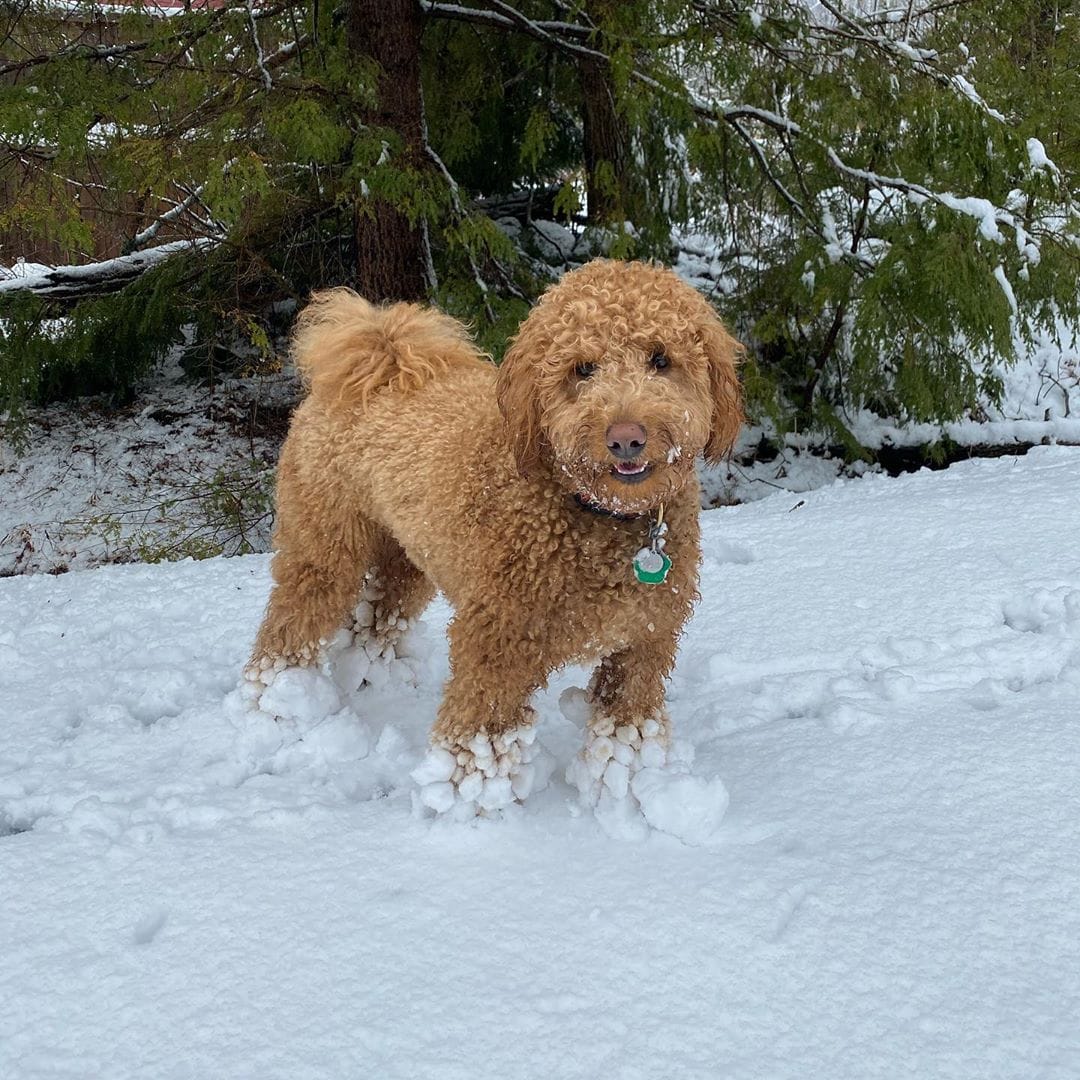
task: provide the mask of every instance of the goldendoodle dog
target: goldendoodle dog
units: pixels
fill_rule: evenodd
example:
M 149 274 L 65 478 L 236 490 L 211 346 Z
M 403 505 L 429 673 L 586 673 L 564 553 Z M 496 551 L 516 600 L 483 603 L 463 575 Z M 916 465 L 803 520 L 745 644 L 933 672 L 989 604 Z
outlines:
M 425 760 L 414 773 L 425 806 L 464 815 L 497 809 L 527 795 L 532 785 L 533 695 L 554 670 L 571 663 L 597 664 L 588 692 L 587 744 L 568 774 L 587 799 L 631 797 L 638 769 L 663 765 L 670 734 L 663 693 L 679 639 L 696 599 L 699 547 L 697 454 L 714 461 L 727 453 L 742 424 L 737 345 L 705 299 L 667 268 L 599 259 L 561 278 L 530 311 L 499 368 L 480 355 L 461 324 L 436 310 L 403 303 L 377 308 L 346 288 L 319 293 L 299 318 L 294 355 L 311 391 L 293 418 L 278 470 L 273 591 L 246 674 L 256 695 L 285 667 L 320 664 L 326 642 L 347 624 L 367 648 L 390 655 L 401 634 L 440 589 L 455 610 L 449 629 L 451 671 Z

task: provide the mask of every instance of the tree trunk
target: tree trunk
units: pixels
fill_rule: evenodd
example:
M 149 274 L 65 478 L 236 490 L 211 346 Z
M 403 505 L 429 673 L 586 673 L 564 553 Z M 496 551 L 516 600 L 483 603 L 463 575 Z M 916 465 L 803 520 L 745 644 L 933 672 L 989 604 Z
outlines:
M 393 131 L 401 141 L 399 165 L 420 168 L 425 163 L 423 111 L 420 75 L 420 43 L 422 16 L 417 0 L 351 0 L 348 8 L 347 39 L 351 54 L 375 63 L 379 71 L 375 107 L 360 114 L 364 125 Z M 358 291 L 372 302 L 425 299 L 426 291 L 427 242 L 421 223 L 412 226 L 405 214 L 384 200 L 358 194 L 355 215 Z
M 630 134 L 626 123 L 616 107 L 615 92 L 609 64 L 599 61 L 582 60 L 580 64 L 580 83 L 582 95 L 582 118 L 587 194 L 587 216 L 591 224 L 617 224 L 634 219 L 634 204 L 630 155 Z M 590 0 L 585 9 L 598 26 L 602 26 L 614 6 L 613 0 Z M 611 51 L 601 32 L 595 47 L 604 52 Z
M 582 61 L 580 71 L 584 149 L 587 184 L 587 214 L 590 224 L 621 222 L 626 219 L 625 190 L 627 135 L 625 125 L 617 114 L 611 82 L 607 66 L 600 62 Z

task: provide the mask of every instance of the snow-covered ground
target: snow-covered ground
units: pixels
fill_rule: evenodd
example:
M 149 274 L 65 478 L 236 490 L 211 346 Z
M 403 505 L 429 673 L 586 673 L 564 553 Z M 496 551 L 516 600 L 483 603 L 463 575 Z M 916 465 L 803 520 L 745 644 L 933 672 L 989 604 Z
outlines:
M 172 560 L 186 556 L 268 550 L 270 536 L 273 478 L 278 451 L 300 388 L 295 374 L 223 380 L 213 389 L 184 380 L 177 364 L 168 364 L 142 388 L 130 405 L 117 407 L 92 399 L 29 410 L 19 442 L 0 439 L 0 575 L 40 572 L 54 573 L 115 562 Z
M 585 673 L 566 671 L 538 701 L 542 742 L 558 766 L 548 786 L 504 819 L 455 824 L 418 815 L 408 774 L 420 757 L 446 667 L 443 606 L 434 606 L 416 635 L 410 660 L 352 699 L 352 711 L 280 723 L 245 709 L 233 691 L 268 591 L 264 555 L 0 580 L 0 833 L 0 1076 L 28 1080 L 67 1077 L 449 1080 L 561 1078 L 1069 1078 L 1080 1072 L 1080 449 L 1041 446 L 1025 457 L 976 461 L 890 480 L 879 475 L 706 513 L 702 599 L 671 684 L 671 714 L 697 778 L 722 781 L 731 796 L 726 818 L 695 847 L 656 831 L 641 843 L 610 840 L 560 777 L 582 737 L 557 702 Z

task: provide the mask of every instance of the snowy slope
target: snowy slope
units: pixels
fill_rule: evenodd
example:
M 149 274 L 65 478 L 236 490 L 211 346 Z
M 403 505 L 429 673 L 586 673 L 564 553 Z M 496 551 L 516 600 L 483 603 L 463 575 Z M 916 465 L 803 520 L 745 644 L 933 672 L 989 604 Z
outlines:
M 403 667 L 355 701 L 358 713 L 281 725 L 244 710 L 232 692 L 269 588 L 265 556 L 0 580 L 0 1048 L 0 1076 L 20 1080 L 61 1077 L 448 1080 L 531 1078 L 1076 1078 L 1080 1066 L 1080 450 L 1047 446 L 1021 459 L 984 460 L 892 480 L 878 476 L 705 514 L 704 595 L 671 686 L 671 713 L 698 776 L 723 780 L 731 805 L 717 832 L 696 848 L 655 832 L 643 844 L 613 841 L 575 807 L 560 773 L 517 814 L 468 826 L 416 817 L 406 774 L 418 759 L 445 669 L 444 608 L 432 608 L 414 649 L 415 686 Z M 571 670 L 540 697 L 541 741 L 564 767 L 581 735 L 558 707 L 559 694 L 585 677 Z
M 173 560 L 191 554 L 266 550 L 269 545 L 274 468 L 290 412 L 298 396 L 297 378 L 289 375 L 223 380 L 213 390 L 183 380 L 178 364 L 164 366 L 128 406 L 114 407 L 93 398 L 29 410 L 21 445 L 5 442 L 0 421 L 0 575 L 85 569 L 102 563 Z

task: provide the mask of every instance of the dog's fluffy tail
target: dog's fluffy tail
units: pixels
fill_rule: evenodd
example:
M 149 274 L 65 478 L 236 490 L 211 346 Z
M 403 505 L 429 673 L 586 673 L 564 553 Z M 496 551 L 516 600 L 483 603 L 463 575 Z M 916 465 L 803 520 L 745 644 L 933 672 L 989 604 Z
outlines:
M 313 396 L 329 404 L 365 407 L 370 394 L 377 389 L 417 389 L 446 368 L 463 362 L 475 363 L 480 356 L 462 323 L 434 309 L 404 302 L 382 307 L 370 303 L 349 288 L 335 288 L 314 294 L 308 307 L 299 315 L 293 337 L 293 357 Z

